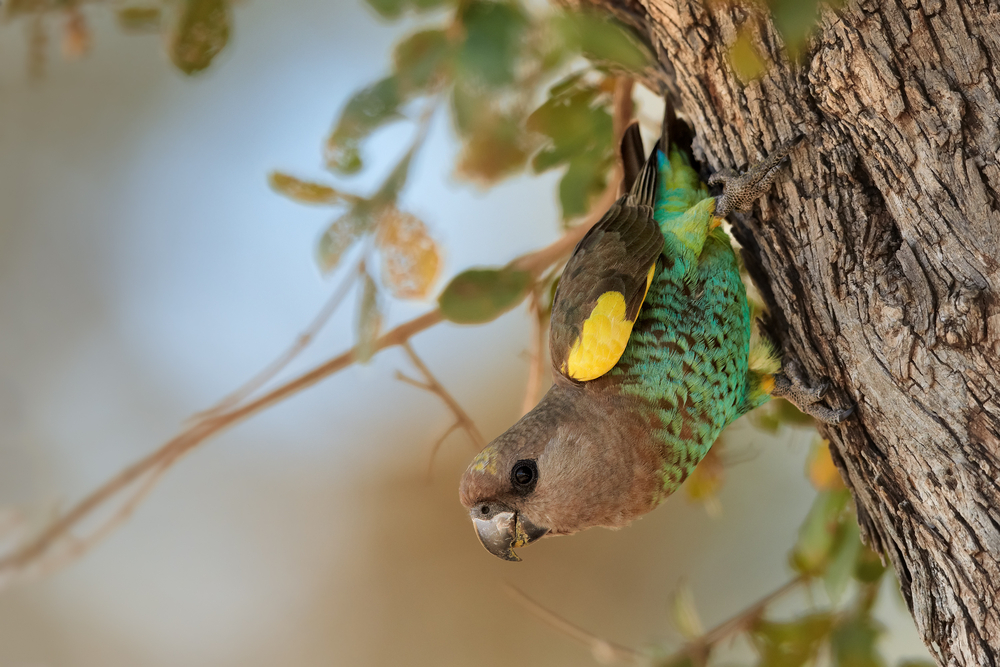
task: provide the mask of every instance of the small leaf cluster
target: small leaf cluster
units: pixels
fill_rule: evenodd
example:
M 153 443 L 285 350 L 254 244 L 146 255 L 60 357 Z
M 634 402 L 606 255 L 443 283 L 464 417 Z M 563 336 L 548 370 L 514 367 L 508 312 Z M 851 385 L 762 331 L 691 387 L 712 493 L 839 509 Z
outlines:
M 112 4 L 119 26 L 127 32 L 162 35 L 168 56 L 177 69 L 187 75 L 196 74 L 208 68 L 216 57 L 228 45 L 232 21 L 231 0 L 141 0 L 137 2 L 126 1 Z M 4 19 L 28 18 L 31 22 L 29 45 L 29 70 L 38 76 L 43 71 L 46 61 L 51 23 L 61 24 L 58 29 L 62 31 L 61 48 L 64 57 L 70 60 L 80 58 L 89 51 L 92 40 L 90 27 L 81 8 L 84 3 L 65 0 L 9 0 L 2 6 Z
M 828 607 L 814 606 L 794 617 L 779 619 L 770 613 L 766 605 L 751 607 L 736 627 L 758 656 L 756 667 L 801 667 L 818 664 L 846 667 L 885 667 L 886 661 L 879 651 L 878 640 L 884 629 L 872 614 L 886 570 L 881 557 L 861 542 L 856 514 L 849 491 L 843 483 L 832 459 L 827 440 L 817 440 L 807 463 L 807 475 L 819 492 L 798 532 L 798 537 L 789 554 L 789 562 L 803 587 L 821 582 L 829 601 Z M 678 606 L 678 595 L 672 604 L 674 623 L 689 641 L 689 647 L 663 661 L 664 665 L 691 665 L 707 663 L 716 644 L 729 637 L 720 635 L 707 644 L 700 641 L 703 632 L 692 633 L 691 627 L 700 627 L 700 621 L 692 623 L 691 618 L 698 619 L 691 599 Z M 908 660 L 898 667 L 930 667 L 934 663 Z
M 458 177 L 487 187 L 529 165 L 536 172 L 565 167 L 559 194 L 565 219 L 587 212 L 591 199 L 603 190 L 615 159 L 610 110 L 616 73 L 643 69 L 651 63 L 650 52 L 631 32 L 610 18 L 587 13 L 531 12 L 518 0 L 369 0 L 370 6 L 384 18 L 395 19 L 415 13 L 429 19 L 395 46 L 390 73 L 353 94 L 345 103 L 324 144 L 325 166 L 338 177 L 350 177 L 366 167 L 365 143 L 377 130 L 406 119 L 421 125 L 416 141 L 373 197 L 348 194 L 331 185 L 304 181 L 283 173 L 272 173 L 271 185 L 281 193 L 303 203 L 346 207 L 320 237 L 316 257 L 323 272 L 334 271 L 352 248 L 369 237 L 380 254 L 381 282 L 396 298 L 423 298 L 437 277 L 441 256 L 424 223 L 401 209 L 398 203 L 413 157 L 424 139 L 428 122 L 439 107 L 447 106 L 461 145 L 455 173 Z M 535 275 L 512 267 L 474 268 L 459 274 L 442 293 L 438 301 L 445 318 L 460 323 L 488 322 L 521 302 L 534 285 Z M 377 311 L 379 298 L 368 300 Z

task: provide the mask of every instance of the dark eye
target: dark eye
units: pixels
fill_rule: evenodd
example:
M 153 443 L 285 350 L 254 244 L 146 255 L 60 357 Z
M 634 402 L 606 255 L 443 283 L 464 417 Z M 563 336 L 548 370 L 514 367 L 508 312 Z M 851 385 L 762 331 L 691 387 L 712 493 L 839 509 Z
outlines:
M 488 505 L 483 505 L 480 507 L 480 511 L 483 516 L 488 515 L 490 511 L 490 509 Z
M 511 483 L 518 492 L 525 494 L 531 492 L 538 481 L 538 472 L 535 460 L 519 460 L 513 467 L 511 473 Z

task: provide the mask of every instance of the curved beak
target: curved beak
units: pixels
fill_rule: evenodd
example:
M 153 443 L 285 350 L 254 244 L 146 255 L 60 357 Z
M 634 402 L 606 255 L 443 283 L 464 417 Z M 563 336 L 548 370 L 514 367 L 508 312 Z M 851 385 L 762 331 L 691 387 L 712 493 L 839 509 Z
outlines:
M 526 545 L 542 537 L 548 529 L 536 526 L 517 512 L 509 511 L 501 511 L 488 518 L 473 517 L 474 526 L 481 542 L 488 551 L 499 558 L 510 561 L 522 561 L 513 550 Z

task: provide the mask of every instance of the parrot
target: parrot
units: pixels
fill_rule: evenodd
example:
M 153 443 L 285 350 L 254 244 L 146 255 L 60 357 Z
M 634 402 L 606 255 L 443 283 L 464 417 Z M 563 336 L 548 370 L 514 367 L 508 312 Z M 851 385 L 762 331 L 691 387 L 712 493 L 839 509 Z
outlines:
M 722 170 L 708 179 L 708 185 L 723 184 L 722 195 L 712 197 L 691 164 L 689 132 L 668 101 L 660 140 L 646 158 L 637 122 L 628 127 L 621 142 L 624 193 L 578 243 L 564 268 L 552 302 L 549 339 L 553 384 L 536 406 L 475 456 L 460 480 L 460 500 L 469 513 L 481 543 L 491 554 L 508 561 L 522 560 L 514 551 L 545 536 L 566 535 L 597 526 L 620 528 L 656 507 L 685 481 L 728 423 L 779 395 L 822 422 L 837 424 L 852 413 L 819 404 L 829 387 L 827 379 L 815 387 L 807 385 L 792 364 L 784 370 L 772 346 L 756 332 L 736 252 L 721 222 L 733 209 L 747 210 L 770 186 L 798 138 L 780 145 L 742 175 Z

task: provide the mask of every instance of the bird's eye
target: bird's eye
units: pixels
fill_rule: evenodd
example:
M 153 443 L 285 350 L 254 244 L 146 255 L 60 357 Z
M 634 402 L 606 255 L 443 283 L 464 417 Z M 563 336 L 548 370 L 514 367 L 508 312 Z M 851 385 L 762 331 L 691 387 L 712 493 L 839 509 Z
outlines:
M 538 479 L 538 472 L 535 460 L 519 460 L 513 467 L 511 473 L 511 483 L 518 492 L 524 494 L 528 493 L 534 489 Z
M 481 505 L 480 510 L 481 514 L 485 516 L 489 514 L 490 509 L 488 505 Z

